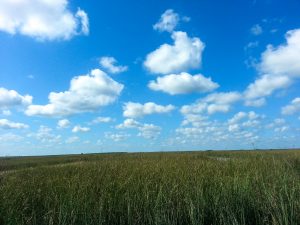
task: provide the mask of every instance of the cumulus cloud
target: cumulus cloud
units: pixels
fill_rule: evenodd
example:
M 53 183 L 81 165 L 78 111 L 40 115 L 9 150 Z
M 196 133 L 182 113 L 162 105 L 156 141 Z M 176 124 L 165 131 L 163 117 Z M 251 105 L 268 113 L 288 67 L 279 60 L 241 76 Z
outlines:
M 90 128 L 88 127 L 83 127 L 79 125 L 77 125 L 73 127 L 72 132 L 75 133 L 82 132 L 86 132 L 90 131 Z
M 0 119 L 0 128 L 5 129 L 24 129 L 30 127 L 27 125 L 22 123 L 18 123 L 10 121 L 6 119 Z
M 214 93 L 209 95 L 204 98 L 203 99 L 204 102 L 217 104 L 221 105 L 222 104 L 231 104 L 241 99 L 241 97 L 240 93 L 236 92 L 222 92 L 218 93 Z
M 156 81 L 151 81 L 148 85 L 149 88 L 155 91 L 161 91 L 172 95 L 181 94 L 187 94 L 195 92 L 196 93 L 203 93 L 212 91 L 219 87 L 219 85 L 211 80 L 211 78 L 207 78 L 200 74 L 194 75 L 190 75 L 189 73 L 183 72 L 179 74 L 172 74 L 161 77 L 158 77 Z
M 194 114 L 184 114 L 184 119 L 181 124 L 183 126 L 185 126 L 191 124 L 195 127 L 207 126 L 211 123 L 208 121 L 207 122 L 207 117 L 202 115 Z
M 158 22 L 154 25 L 153 24 L 153 29 L 162 32 L 164 31 L 171 32 L 173 31 L 180 21 L 188 22 L 191 19 L 188 17 L 181 17 L 172 9 L 168 9 L 162 14 Z
M 117 129 L 122 129 L 133 128 L 137 128 L 141 126 L 141 124 L 135 120 L 131 118 L 129 118 L 125 120 L 124 121 L 123 123 L 116 126 Z
M 38 131 L 34 133 L 28 134 L 28 137 L 33 137 L 42 142 L 43 143 L 60 143 L 61 139 L 61 137 L 62 136 L 53 134 L 52 129 L 46 126 L 42 125 L 41 125 L 38 130 Z
M 200 136 L 198 135 L 202 135 L 204 131 L 203 130 L 203 129 L 192 127 L 189 127 L 185 128 L 178 128 L 176 129 L 176 133 L 181 134 L 179 135 L 183 135 L 189 138 L 196 138 Z
M 236 121 L 227 122 L 223 122 L 216 120 L 208 121 L 206 117 L 194 118 L 198 123 L 195 124 L 191 123 L 192 127 L 181 127 L 176 129 L 177 138 L 176 136 L 174 137 L 180 141 L 188 139 L 189 146 L 195 144 L 199 147 L 199 144 L 208 146 L 213 143 L 219 142 L 223 147 L 225 141 L 227 142 L 242 143 L 240 142 L 249 144 L 258 138 L 257 133 L 261 131 L 260 120 L 264 116 L 259 115 L 252 111 L 247 113 L 242 112 L 238 113 L 234 117 Z
M 281 109 L 282 114 L 287 115 L 291 115 L 296 113 L 300 113 L 300 97 L 296 97 L 298 98 L 293 99 L 290 104 L 286 106 Z
M 150 139 L 156 139 L 160 134 L 161 128 L 158 126 L 151 124 L 145 124 L 139 128 L 140 132 L 139 131 L 138 136 L 145 137 L 143 138 Z
M 74 77 L 71 81 L 69 90 L 64 92 L 51 92 L 48 97 L 49 99 L 49 104 L 45 105 L 30 105 L 27 109 L 25 113 L 30 116 L 42 116 L 57 117 L 66 116 L 79 113 L 89 112 L 93 112 L 97 111 L 101 107 L 108 105 L 114 102 L 120 94 L 124 86 L 121 84 L 115 81 L 102 71 L 98 69 L 93 69 L 90 74 Z
M 271 95 L 275 90 L 282 89 L 287 87 L 292 83 L 288 76 L 277 76 L 266 74 L 268 75 L 264 75 L 248 86 L 245 92 L 245 95 L 246 99 L 255 99 Z
M 129 118 L 129 119 L 124 120 L 124 122 L 116 126 L 117 129 L 136 129 L 139 131 L 138 135 L 147 139 L 155 139 L 159 136 L 161 129 L 161 127 L 151 124 L 143 124 L 133 119 Z
M 245 128 L 246 127 L 257 127 L 261 124 L 260 120 L 264 118 L 264 116 L 258 114 L 253 111 L 251 111 L 247 113 L 245 112 L 239 112 L 235 114 L 232 118 L 228 120 L 228 131 L 233 132 L 235 132 L 240 131 L 241 127 Z
M 115 142 L 119 142 L 125 140 L 129 137 L 131 136 L 129 134 L 121 133 L 105 133 L 105 137 L 106 139 L 110 139 L 114 141 Z
M 222 92 L 218 93 L 214 93 L 207 96 L 201 100 L 200 101 L 200 107 L 202 102 L 204 104 L 207 106 L 205 107 L 208 114 L 213 114 L 217 112 L 228 112 L 230 109 L 232 104 L 240 100 L 241 99 L 241 95 L 237 92 Z
M 268 45 L 267 49 L 262 54 L 260 63 L 257 67 L 258 71 L 261 75 L 252 83 L 248 86 L 244 93 L 246 101 L 245 104 L 249 106 L 259 106 L 264 105 L 265 101 L 264 97 L 269 96 L 278 90 L 287 88 L 293 83 L 296 78 L 300 77 L 300 66 L 299 62 L 300 54 L 300 29 L 296 29 L 287 32 L 285 37 L 287 42 L 276 47 L 271 46 L 273 45 Z
M 287 32 L 285 37 L 286 39 L 286 43 L 278 46 L 279 47 L 274 47 L 271 45 L 268 46 L 266 51 L 262 55 L 262 61 L 260 65 L 260 69 L 262 73 L 264 73 L 281 76 L 283 75 L 291 77 L 300 77 L 300 66 L 299 62 L 300 54 L 300 29 L 294 29 L 296 30 L 291 30 Z
M 230 124 L 228 128 L 228 131 L 231 132 L 236 132 L 240 130 L 240 128 L 238 124 Z
M 150 72 L 160 74 L 165 74 L 181 72 L 194 68 L 197 68 L 201 66 L 202 57 L 202 53 L 205 47 L 204 43 L 198 38 L 191 38 L 184 32 L 178 31 L 172 33 L 172 38 L 174 41 L 174 45 L 165 44 L 161 45 L 158 49 L 148 54 L 144 63 L 144 65 Z
M 228 120 L 229 124 L 233 124 L 239 122 L 239 121 L 247 116 L 247 113 L 243 112 L 239 112 L 236 114 L 230 119 L 229 118 L 229 122 Z
M 246 99 L 245 102 L 245 106 L 260 107 L 264 105 L 265 105 L 266 101 L 266 99 L 264 98 L 260 98 L 252 100 L 250 99 Z
M 114 121 L 114 119 L 110 117 L 98 117 L 94 119 L 91 123 L 92 124 L 107 123 Z
M 15 107 L 26 106 L 32 103 L 32 96 L 28 95 L 23 95 L 25 96 L 20 95 L 19 93 L 14 90 L 8 90 L 4 88 L 0 88 L 0 109 L 5 110 L 9 108 Z
M 186 105 L 182 106 L 180 110 L 182 114 L 186 115 L 189 114 L 195 114 L 204 113 L 213 114 L 218 112 L 222 112 L 224 113 L 228 112 L 231 108 L 231 105 L 238 101 L 242 98 L 241 94 L 237 92 L 221 92 L 219 93 L 214 93 L 207 96 L 190 105 Z
M 126 117 L 133 118 L 137 118 L 142 117 L 146 115 L 157 114 L 168 113 L 174 110 L 176 108 L 172 105 L 169 105 L 171 104 L 165 106 L 156 104 L 157 103 L 149 102 L 144 104 L 131 102 L 128 102 L 124 104 L 123 109 L 123 116 Z
M 89 23 L 87 14 L 79 8 L 75 14 L 68 9 L 68 0 L 57 0 L 53 1 L 37 0 L 26 1 L 6 0 L 2 0 L 0 3 L 0 30 L 1 30 L 10 34 L 20 34 L 32 37 L 39 40 L 53 40 L 58 39 L 67 40 L 73 37 L 73 36 L 82 34 L 87 35 L 89 32 Z
M 70 125 L 71 124 L 69 120 L 67 119 L 61 119 L 63 120 L 59 120 L 57 124 L 57 128 L 68 128 Z
M 262 115 L 264 116 L 261 116 L 257 114 L 253 111 L 250 111 L 248 114 L 248 118 L 252 120 L 255 119 L 259 118 L 259 117 L 263 118 L 266 116 Z
M 165 31 L 172 32 L 177 25 L 180 19 L 179 15 L 172 10 L 173 9 L 168 9 L 162 14 L 160 19 L 154 26 L 153 24 L 153 29 L 155 30 L 162 31 L 160 32 Z
M 101 57 L 99 62 L 101 66 L 109 72 L 115 74 L 127 71 L 128 69 L 128 67 L 127 66 L 115 65 L 117 64 L 117 60 L 113 57 Z
M 196 114 L 203 113 L 207 111 L 207 105 L 208 107 L 207 103 L 203 102 L 200 100 L 199 100 L 194 103 L 189 105 L 183 105 L 180 110 L 181 113 L 185 115 L 192 114 Z

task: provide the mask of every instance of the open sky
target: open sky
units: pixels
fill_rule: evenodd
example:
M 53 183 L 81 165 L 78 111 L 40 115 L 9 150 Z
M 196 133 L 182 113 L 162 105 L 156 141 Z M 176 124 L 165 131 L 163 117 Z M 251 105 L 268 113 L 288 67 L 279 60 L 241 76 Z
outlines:
M 126 151 L 156 151 L 228 149 L 279 148 L 300 147 L 300 2 L 296 0 L 200 0 L 129 1 L 111 0 L 94 1 L 72 0 L 0 0 L 0 155 L 34 155 Z

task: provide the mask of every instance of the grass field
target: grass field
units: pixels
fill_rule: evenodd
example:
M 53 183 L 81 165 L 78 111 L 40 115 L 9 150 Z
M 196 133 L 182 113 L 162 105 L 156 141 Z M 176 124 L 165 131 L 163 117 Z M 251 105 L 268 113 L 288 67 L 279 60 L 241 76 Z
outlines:
M 37 157 L 0 158 L 0 225 L 21 225 L 25 224 L 44 225 L 79 225 L 106 224 L 143 225 L 154 224 L 161 225 L 178 224 L 197 225 L 204 224 L 208 225 L 217 224 L 235 225 L 239 224 L 260 225 L 266 224 L 291 225 L 300 224 L 300 150 L 284 150 L 280 151 L 224 151 L 161 153 L 107 154 Z

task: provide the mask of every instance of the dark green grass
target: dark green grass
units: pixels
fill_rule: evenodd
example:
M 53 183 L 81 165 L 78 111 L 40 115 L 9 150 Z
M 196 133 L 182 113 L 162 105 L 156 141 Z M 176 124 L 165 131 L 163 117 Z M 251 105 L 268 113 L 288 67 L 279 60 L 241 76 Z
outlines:
M 0 224 L 7 225 L 19 225 L 28 224 L 45 225 L 53 224 L 61 225 L 114 224 L 135 225 L 160 224 L 164 225 L 173 224 L 205 224 L 209 225 L 216 224 L 232 225 L 237 224 L 279 224 L 285 225 L 300 224 L 300 151 L 251 151 L 168 153 L 112 154 L 96 155 L 80 155 L 57 157 L 20 158 L 12 159 L 0 177 Z M 6 159 L 0 159 L 1 164 Z

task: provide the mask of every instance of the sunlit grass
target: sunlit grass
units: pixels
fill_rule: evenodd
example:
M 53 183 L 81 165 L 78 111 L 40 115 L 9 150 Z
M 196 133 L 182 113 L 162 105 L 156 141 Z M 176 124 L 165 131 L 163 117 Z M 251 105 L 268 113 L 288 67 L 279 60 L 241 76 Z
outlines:
M 0 174 L 0 224 L 16 225 L 31 224 L 41 225 L 46 224 L 72 225 L 83 224 L 146 224 L 208 224 L 285 224 L 300 224 L 300 151 L 246 151 L 224 152 L 159 153 L 85 155 L 54 157 L 24 158 L 8 159 L 0 159 L 2 170 L 13 171 Z

